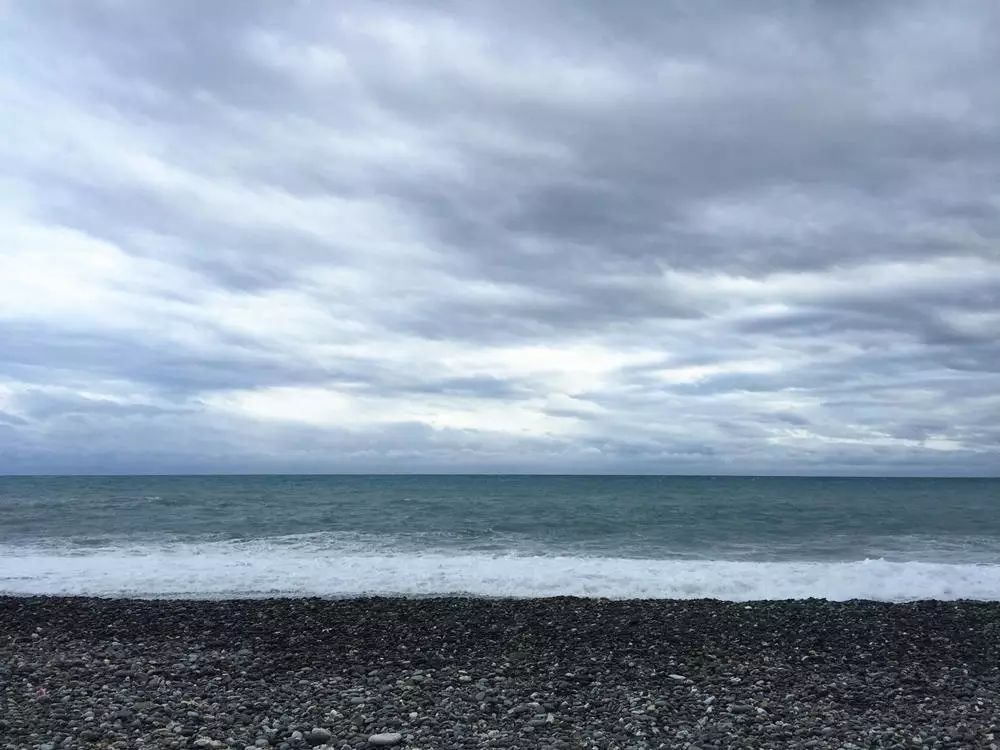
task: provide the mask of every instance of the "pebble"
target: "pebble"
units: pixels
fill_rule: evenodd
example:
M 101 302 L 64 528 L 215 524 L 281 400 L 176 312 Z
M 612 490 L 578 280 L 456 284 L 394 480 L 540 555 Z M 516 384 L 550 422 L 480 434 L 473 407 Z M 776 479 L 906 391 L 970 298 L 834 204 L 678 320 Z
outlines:
M 319 727 L 314 727 L 305 734 L 304 737 L 307 743 L 312 746 L 318 746 L 329 742 L 332 738 L 332 733 L 327 729 Z
M 542 706 L 536 702 L 532 702 L 530 703 L 522 703 L 515 706 L 508 711 L 509 714 L 515 716 L 524 713 L 536 713 L 542 711 Z
M 382 733 L 371 735 L 368 739 L 369 744 L 376 746 L 392 746 L 402 742 L 402 735 L 398 733 Z

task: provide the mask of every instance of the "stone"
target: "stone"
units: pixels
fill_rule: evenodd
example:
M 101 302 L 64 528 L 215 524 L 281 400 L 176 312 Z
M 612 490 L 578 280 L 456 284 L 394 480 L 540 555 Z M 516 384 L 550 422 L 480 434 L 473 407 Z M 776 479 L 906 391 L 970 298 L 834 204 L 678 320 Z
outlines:
M 507 712 L 511 715 L 518 715 L 524 713 L 538 713 L 542 711 L 542 706 L 536 702 L 531 702 L 529 703 L 524 703 L 516 705 Z
M 368 740 L 369 744 L 375 746 L 392 746 L 402 742 L 402 735 L 398 733 L 382 733 L 371 735 Z
M 305 741 L 311 746 L 316 746 L 328 743 L 332 738 L 332 734 L 328 729 L 317 727 L 314 728 L 305 734 Z

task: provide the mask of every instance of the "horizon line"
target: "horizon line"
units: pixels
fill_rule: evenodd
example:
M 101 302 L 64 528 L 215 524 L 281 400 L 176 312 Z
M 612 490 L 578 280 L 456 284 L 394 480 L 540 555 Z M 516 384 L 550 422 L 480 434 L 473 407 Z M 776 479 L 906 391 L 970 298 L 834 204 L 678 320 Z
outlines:
M 497 471 L 467 472 L 412 471 L 408 472 L 346 471 L 342 472 L 107 472 L 44 473 L 36 472 L 26 472 L 0 473 L 0 478 L 112 478 L 122 477 L 179 478 L 202 477 L 447 477 L 524 477 L 581 478 L 585 477 L 602 478 L 614 477 L 631 478 L 712 478 L 775 479 L 787 478 L 820 479 L 953 479 L 1000 480 L 1000 475 L 970 474 L 815 474 L 776 473 L 754 474 L 732 473 L 644 473 L 622 472 L 590 473 L 544 472 L 503 472 Z

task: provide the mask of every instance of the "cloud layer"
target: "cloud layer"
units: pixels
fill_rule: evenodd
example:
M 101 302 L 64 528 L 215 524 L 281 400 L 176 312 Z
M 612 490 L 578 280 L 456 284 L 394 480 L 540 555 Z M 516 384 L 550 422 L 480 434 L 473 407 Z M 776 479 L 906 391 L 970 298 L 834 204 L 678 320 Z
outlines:
M 996 474 L 1000 463 L 1000 96 L 1000 12 L 996 3 L 514 3 L 72 3 L 0 4 L 0 472 L 230 471 L 453 471 Z

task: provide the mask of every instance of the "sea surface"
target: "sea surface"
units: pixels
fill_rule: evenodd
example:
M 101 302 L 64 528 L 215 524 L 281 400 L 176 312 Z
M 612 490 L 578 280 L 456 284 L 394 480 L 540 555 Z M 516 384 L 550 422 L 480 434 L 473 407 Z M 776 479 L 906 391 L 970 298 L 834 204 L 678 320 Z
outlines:
M 162 597 L 325 596 L 462 594 L 523 597 L 567 595 L 625 598 L 713 598 L 741 600 L 817 597 L 837 600 L 1000 599 L 1000 479 L 931 479 L 567 476 L 148 476 L 140 477 L 0 477 L 0 593 Z

